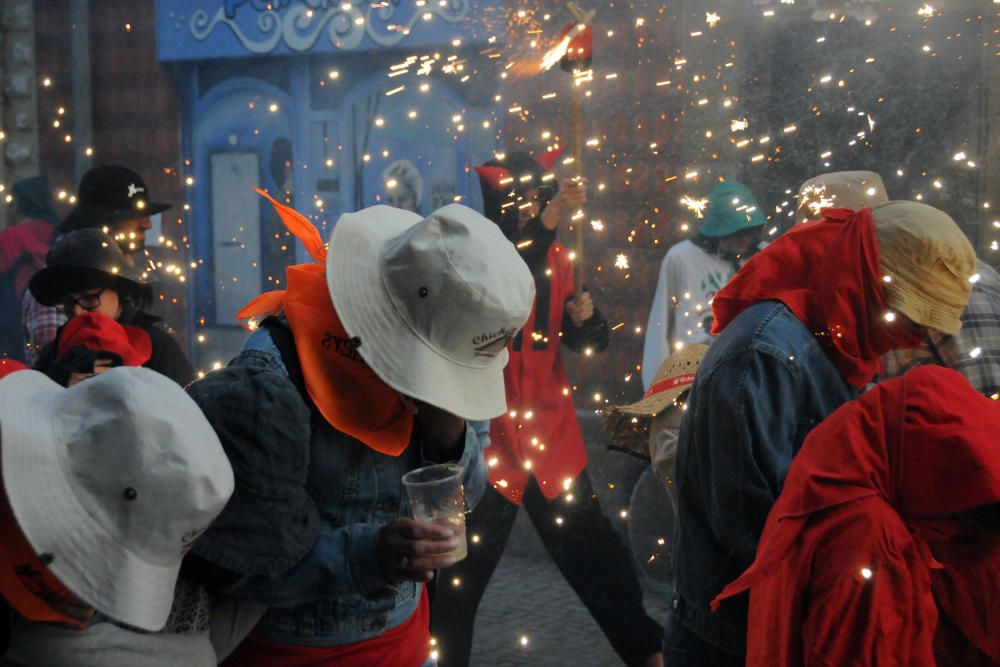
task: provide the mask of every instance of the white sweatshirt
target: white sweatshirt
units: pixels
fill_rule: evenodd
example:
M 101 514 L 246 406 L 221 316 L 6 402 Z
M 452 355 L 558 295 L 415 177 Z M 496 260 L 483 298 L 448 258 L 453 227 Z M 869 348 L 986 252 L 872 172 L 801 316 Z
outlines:
M 644 390 L 648 389 L 661 363 L 675 349 L 678 343 L 689 344 L 707 342 L 711 326 L 711 301 L 717 291 L 723 287 L 735 273 L 735 264 L 714 254 L 707 253 L 690 240 L 684 240 L 669 249 L 661 264 L 656 290 L 646 329 L 641 373 Z

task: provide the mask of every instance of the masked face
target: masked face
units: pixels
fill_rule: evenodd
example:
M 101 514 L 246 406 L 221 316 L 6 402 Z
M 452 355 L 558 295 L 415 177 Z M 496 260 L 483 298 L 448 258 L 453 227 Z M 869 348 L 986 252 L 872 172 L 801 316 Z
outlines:
M 666 484 L 668 493 L 676 509 L 677 501 L 677 494 L 675 484 L 675 470 L 680 426 L 685 412 L 677 407 L 671 407 L 658 414 L 653 420 L 650 426 L 649 449 L 652 467 Z

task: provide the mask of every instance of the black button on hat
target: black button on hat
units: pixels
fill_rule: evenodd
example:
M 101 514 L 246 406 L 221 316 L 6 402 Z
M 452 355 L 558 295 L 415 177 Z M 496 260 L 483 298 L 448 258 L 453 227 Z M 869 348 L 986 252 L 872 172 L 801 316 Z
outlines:
M 84 174 L 79 185 L 76 205 L 59 227 L 63 234 L 77 229 L 111 227 L 120 221 L 157 214 L 171 208 L 171 204 L 152 202 L 145 181 L 135 172 L 120 165 L 106 165 L 93 168 Z

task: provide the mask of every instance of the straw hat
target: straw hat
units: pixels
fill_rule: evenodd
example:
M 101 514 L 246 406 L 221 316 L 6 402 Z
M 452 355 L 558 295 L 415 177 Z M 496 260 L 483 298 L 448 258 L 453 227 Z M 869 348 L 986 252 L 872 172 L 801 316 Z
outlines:
M 697 370 L 708 348 L 705 344 L 687 345 L 664 360 L 656 373 L 649 389 L 640 401 L 628 405 L 614 406 L 609 409 L 603 425 L 604 430 L 611 434 L 611 448 L 625 451 L 648 459 L 648 449 L 647 445 L 649 424 L 652 417 L 675 404 L 676 400 L 693 385 Z
M 694 382 L 695 374 L 708 348 L 706 345 L 697 344 L 687 346 L 666 358 L 656 373 L 648 391 L 640 401 L 625 406 L 617 406 L 611 409 L 633 416 L 652 416 L 675 403 L 676 399 L 689 389 Z

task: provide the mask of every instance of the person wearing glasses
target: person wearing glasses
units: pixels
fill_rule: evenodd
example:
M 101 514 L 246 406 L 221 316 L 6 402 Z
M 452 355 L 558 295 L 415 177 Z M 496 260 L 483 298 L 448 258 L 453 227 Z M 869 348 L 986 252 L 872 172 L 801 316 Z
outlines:
M 152 343 L 152 354 L 143 365 L 167 376 L 183 386 L 195 380 L 195 372 L 180 346 L 160 324 L 161 320 L 145 311 L 152 301 L 151 278 L 142 268 L 129 263 L 113 237 L 97 229 L 82 229 L 65 235 L 48 254 L 47 266 L 32 277 L 28 288 L 40 304 L 61 307 L 69 319 L 87 313 L 100 313 L 122 324 L 140 328 L 148 334 Z M 47 373 L 58 357 L 59 343 L 63 328 L 55 338 L 40 354 L 34 369 Z

